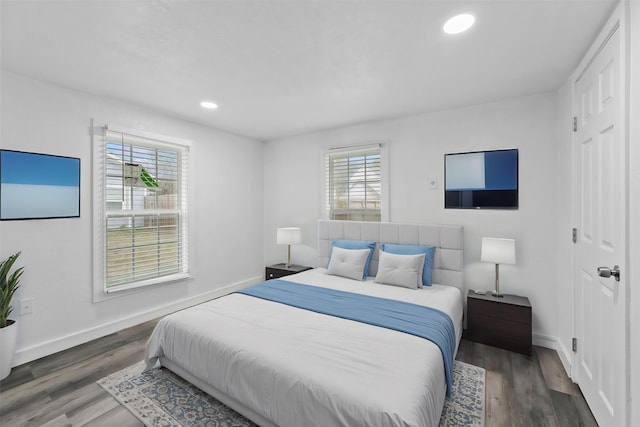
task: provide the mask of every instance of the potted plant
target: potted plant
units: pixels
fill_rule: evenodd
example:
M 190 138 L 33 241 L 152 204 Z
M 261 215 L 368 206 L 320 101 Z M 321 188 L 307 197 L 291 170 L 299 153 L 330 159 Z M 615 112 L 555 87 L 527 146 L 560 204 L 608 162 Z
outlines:
M 11 305 L 12 298 L 19 286 L 20 278 L 23 272 L 24 267 L 18 268 L 11 273 L 10 271 L 13 265 L 22 252 L 18 252 L 4 260 L 0 263 L 0 380 L 6 378 L 9 374 L 11 370 L 17 339 L 17 329 L 15 321 L 8 318 L 14 308 Z

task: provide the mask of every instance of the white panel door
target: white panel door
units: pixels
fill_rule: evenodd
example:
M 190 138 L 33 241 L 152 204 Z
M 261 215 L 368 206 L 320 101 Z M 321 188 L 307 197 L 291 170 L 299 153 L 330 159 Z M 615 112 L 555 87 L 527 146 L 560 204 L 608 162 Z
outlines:
M 576 296 L 576 330 L 578 342 L 573 374 L 600 426 L 624 426 L 626 422 L 627 378 L 627 298 L 628 284 L 625 277 L 626 237 L 626 148 L 623 121 L 624 103 L 621 34 L 620 27 L 616 27 L 575 82 L 575 103 L 577 122 L 573 153 L 575 165 L 577 232 L 574 273 Z M 613 274 L 609 277 L 602 277 L 597 270 L 602 266 L 611 269 L 618 265 L 620 270 L 619 281 Z

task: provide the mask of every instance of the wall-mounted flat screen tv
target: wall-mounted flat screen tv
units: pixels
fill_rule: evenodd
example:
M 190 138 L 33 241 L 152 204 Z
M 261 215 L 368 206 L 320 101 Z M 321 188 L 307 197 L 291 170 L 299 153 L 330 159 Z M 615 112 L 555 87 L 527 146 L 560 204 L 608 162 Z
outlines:
M 445 154 L 445 208 L 462 209 L 518 209 L 518 149 L 513 149 L 501 150 Z
M 0 220 L 46 219 L 53 218 L 71 218 L 80 216 L 80 159 L 53 155 L 9 150 L 0 150 Z

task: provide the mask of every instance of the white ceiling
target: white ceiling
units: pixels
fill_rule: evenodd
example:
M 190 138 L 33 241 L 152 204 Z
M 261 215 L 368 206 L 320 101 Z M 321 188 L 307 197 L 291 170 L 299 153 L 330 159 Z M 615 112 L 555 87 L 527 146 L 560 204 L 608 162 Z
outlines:
M 614 8 L 618 0 L 559 0 L 445 1 L 393 0 L 380 1 L 258 0 L 231 1 L 181 0 L 114 1 L 1 0 L 1 61 L 5 69 L 89 93 L 116 98 L 164 112 L 172 116 L 262 140 L 267 140 L 350 124 L 491 101 L 556 89 L 567 79 Z M 476 15 L 476 25 L 466 33 L 449 37 L 440 30 L 445 20 L 460 11 Z M 221 107 L 213 111 L 203 110 L 198 103 L 204 99 L 214 100 Z

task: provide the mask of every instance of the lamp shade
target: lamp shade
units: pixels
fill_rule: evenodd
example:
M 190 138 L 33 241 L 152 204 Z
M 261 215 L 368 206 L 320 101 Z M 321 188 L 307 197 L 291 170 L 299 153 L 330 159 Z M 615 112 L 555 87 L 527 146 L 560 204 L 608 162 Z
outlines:
M 515 264 L 516 261 L 515 256 L 515 239 L 500 238 L 482 237 L 481 257 L 481 261 L 491 262 L 497 264 Z
M 283 244 L 290 245 L 301 244 L 301 229 L 293 227 L 288 227 L 284 228 L 277 228 L 277 244 Z

